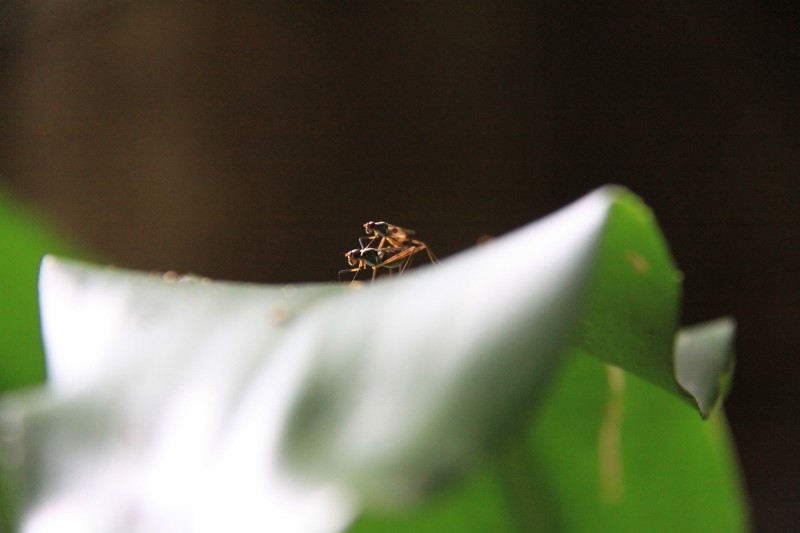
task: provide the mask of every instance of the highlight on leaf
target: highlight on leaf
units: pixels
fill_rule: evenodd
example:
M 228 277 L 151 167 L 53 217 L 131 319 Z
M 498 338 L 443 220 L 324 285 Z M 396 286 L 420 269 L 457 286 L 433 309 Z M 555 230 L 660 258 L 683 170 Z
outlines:
M 713 416 L 731 370 L 732 321 L 724 320 L 680 331 L 677 324 L 681 277 L 649 210 L 634 195 L 619 187 L 603 187 L 553 215 L 430 267 L 424 265 L 356 292 L 341 283 L 269 286 L 157 276 L 46 257 L 41 266 L 40 300 L 49 376 L 48 388 L 9 395 L 0 404 L 0 454 L 5 483 L 2 493 L 28 532 L 48 532 L 67 522 L 88 533 L 158 530 L 166 526 L 183 531 L 253 530 L 321 532 L 344 531 L 363 512 L 353 531 L 370 531 L 370 513 L 392 508 L 406 514 L 380 530 L 415 522 L 407 531 L 420 531 L 439 520 L 438 509 L 457 522 L 447 510 L 482 493 L 503 502 L 505 491 L 484 474 L 512 443 L 526 483 L 504 468 L 500 478 L 522 491 L 514 497 L 544 499 L 522 505 L 495 505 L 485 519 L 495 527 L 515 523 L 524 530 L 534 523 L 572 523 L 571 514 L 590 515 L 611 528 L 637 511 L 627 505 L 633 492 L 653 514 L 661 511 L 659 495 L 640 489 L 648 474 L 625 451 L 633 441 L 628 417 L 649 406 L 662 413 L 660 394 L 681 407 L 679 430 L 695 436 L 702 421 L 685 419 L 688 390 L 703 416 Z M 406 247 L 408 257 L 430 249 L 407 230 L 397 231 L 369 222 L 354 268 L 374 271 L 388 264 L 364 258 L 364 250 Z M 581 405 L 581 387 L 560 397 L 562 369 L 593 368 L 591 360 L 607 370 L 598 377 L 600 400 Z M 542 432 L 552 412 L 574 401 L 567 412 L 587 417 L 568 447 L 556 444 L 570 425 Z M 570 464 L 584 464 L 597 485 L 584 494 L 582 483 L 562 485 L 550 469 Z M 714 523 L 744 523 L 734 494 L 719 490 L 726 499 Z M 434 500 L 445 491 L 454 495 L 420 518 L 409 510 L 417 503 Z M 715 444 L 693 451 L 705 460 L 727 442 L 721 433 L 707 437 Z M 716 489 L 734 477 L 730 465 L 707 477 Z M 552 489 L 550 497 L 528 486 L 532 480 Z M 605 515 L 605 505 L 626 509 L 622 515 Z M 654 385 L 640 396 L 639 380 Z M 543 467 L 538 458 L 550 455 L 557 459 Z M 567 462 L 560 454 L 578 453 Z M 561 497 L 571 491 L 582 498 Z

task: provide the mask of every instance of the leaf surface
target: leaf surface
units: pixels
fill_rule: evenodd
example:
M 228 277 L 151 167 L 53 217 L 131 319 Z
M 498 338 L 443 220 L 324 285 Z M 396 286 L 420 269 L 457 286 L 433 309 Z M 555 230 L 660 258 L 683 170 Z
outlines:
M 653 218 L 635 197 L 620 187 L 605 187 L 541 221 L 431 267 L 357 291 L 340 285 L 263 286 L 155 276 L 46 258 L 41 269 L 40 288 L 50 382 L 47 390 L 8 397 L 2 407 L 3 454 L 17 459 L 6 463 L 6 477 L 16 489 L 21 519 L 29 532 L 49 532 L 66 521 L 88 533 L 112 531 L 340 531 L 364 509 L 404 509 L 473 472 L 516 496 L 542 493 L 512 466 L 531 455 L 521 430 L 566 353 L 586 353 L 627 369 L 682 398 L 686 395 L 674 379 L 672 356 L 680 282 Z M 560 495 L 533 513 L 520 512 L 495 490 L 482 491 L 493 519 L 514 523 L 560 520 Z M 709 358 L 697 342 L 682 343 L 685 360 L 715 360 L 703 377 L 686 387 L 712 406 L 718 396 L 724 349 Z M 505 467 L 498 473 L 473 467 L 498 452 Z M 713 337 L 715 346 L 729 346 L 731 328 Z M 500 452 L 508 442 L 518 442 L 512 459 Z

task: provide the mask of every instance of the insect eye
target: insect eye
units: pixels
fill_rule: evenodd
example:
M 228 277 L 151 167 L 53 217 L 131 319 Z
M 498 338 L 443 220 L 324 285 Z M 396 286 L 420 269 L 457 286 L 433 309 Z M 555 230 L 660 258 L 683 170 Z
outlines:
M 358 258 L 360 257 L 360 250 L 355 249 L 345 253 L 345 257 L 347 261 L 350 266 L 356 266 L 358 262 Z

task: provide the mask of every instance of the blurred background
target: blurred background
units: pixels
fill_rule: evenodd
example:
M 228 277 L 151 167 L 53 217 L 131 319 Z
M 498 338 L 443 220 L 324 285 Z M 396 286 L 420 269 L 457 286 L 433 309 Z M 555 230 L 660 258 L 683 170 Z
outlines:
M 502 234 L 552 211 L 609 181 L 628 186 L 653 207 L 685 276 L 685 324 L 730 314 L 740 321 L 737 376 L 727 409 L 743 466 L 757 531 L 787 531 L 800 526 L 800 45 L 800 4 L 775 0 L 556 2 L 479 1 L 406 3 L 206 2 L 171 0 L 17 0 L 0 4 L 0 186 L 53 221 L 62 231 L 116 265 L 140 269 L 189 271 L 219 278 L 265 282 L 333 281 L 344 264 L 342 252 L 354 247 L 366 220 L 384 220 L 415 229 L 441 258 L 473 245 L 481 236 Z

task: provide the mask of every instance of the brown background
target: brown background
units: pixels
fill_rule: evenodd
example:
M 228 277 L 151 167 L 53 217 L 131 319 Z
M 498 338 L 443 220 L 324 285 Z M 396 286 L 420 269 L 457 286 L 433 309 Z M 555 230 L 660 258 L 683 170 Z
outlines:
M 485 1 L 402 3 L 307 3 L 160 1 L 58 1 L 8 2 L 0 8 L 0 180 L 115 264 L 144 269 L 192 271 L 220 278 L 272 282 L 334 279 L 365 220 L 383 219 L 416 229 L 441 257 L 470 246 L 483 234 L 500 234 L 536 218 L 609 181 L 629 186 L 654 208 L 686 277 L 685 323 L 732 313 L 740 322 L 738 375 L 728 408 L 760 531 L 790 530 L 800 525 L 800 363 L 800 213 L 800 9 L 791 3 L 746 1 L 704 2 L 676 0 L 591 3 Z

